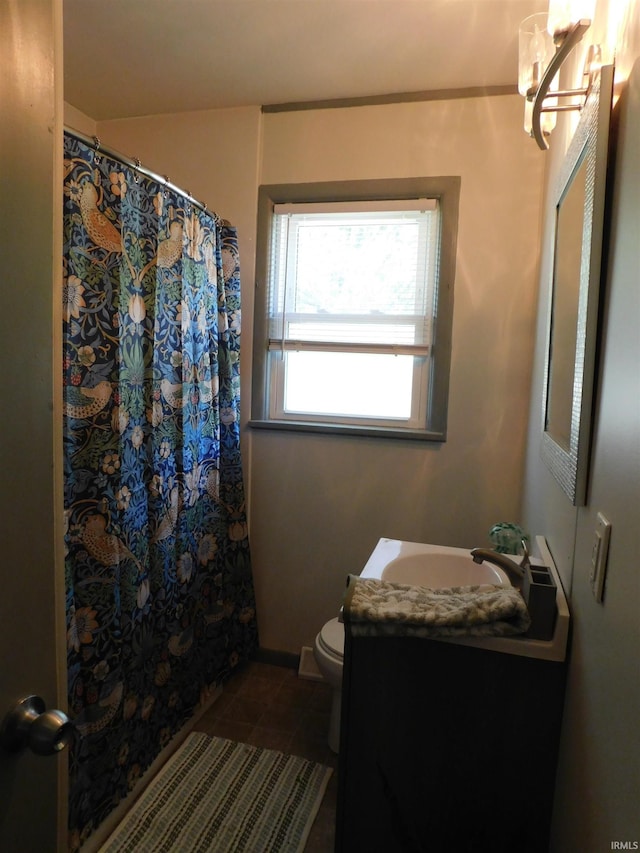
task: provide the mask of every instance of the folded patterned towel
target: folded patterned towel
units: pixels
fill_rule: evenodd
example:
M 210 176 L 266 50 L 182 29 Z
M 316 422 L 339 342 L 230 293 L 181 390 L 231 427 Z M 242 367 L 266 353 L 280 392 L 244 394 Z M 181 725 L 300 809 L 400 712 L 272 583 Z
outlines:
M 529 614 L 521 593 L 512 587 L 484 585 L 437 589 L 393 583 L 350 575 L 347 580 L 344 608 L 344 618 L 350 625 L 353 636 L 406 636 L 427 637 L 510 636 L 526 632 L 531 624 Z

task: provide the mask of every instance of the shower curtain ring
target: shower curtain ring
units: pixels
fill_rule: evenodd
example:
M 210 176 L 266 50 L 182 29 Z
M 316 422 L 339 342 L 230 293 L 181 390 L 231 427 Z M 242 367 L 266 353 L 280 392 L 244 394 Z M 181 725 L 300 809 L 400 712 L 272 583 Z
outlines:
M 99 155 L 100 144 L 100 140 L 98 136 L 94 134 L 93 138 L 94 144 L 94 162 L 99 163 L 101 159 Z
M 163 197 L 166 198 L 168 197 L 168 185 L 170 181 L 170 180 L 169 176 L 165 175 L 164 178 L 164 184 Z
M 140 177 L 139 173 L 141 165 L 141 163 L 140 159 L 136 157 L 135 159 L 134 157 L 134 171 L 135 169 L 134 181 L 137 185 L 139 182 Z

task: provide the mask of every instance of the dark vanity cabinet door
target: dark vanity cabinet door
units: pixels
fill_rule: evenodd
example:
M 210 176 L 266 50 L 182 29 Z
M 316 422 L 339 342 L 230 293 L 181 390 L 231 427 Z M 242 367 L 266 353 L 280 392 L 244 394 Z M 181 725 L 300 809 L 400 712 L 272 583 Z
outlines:
M 565 665 L 433 640 L 388 637 L 354 638 L 345 623 L 345 653 L 336 835 L 336 852 L 347 853 L 531 853 L 547 851 L 565 681 Z

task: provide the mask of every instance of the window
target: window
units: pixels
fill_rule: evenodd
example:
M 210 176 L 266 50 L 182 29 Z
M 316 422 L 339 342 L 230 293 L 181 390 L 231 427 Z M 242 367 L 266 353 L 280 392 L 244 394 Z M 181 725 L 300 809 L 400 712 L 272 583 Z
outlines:
M 258 277 L 255 326 L 253 426 L 340 431 L 445 440 L 454 254 L 452 243 L 457 207 L 457 179 L 438 179 L 455 184 L 434 188 L 432 181 L 411 181 L 411 195 L 406 181 L 264 187 L 260 189 Z M 391 194 L 395 184 L 401 192 Z M 385 189 L 378 199 L 375 191 Z

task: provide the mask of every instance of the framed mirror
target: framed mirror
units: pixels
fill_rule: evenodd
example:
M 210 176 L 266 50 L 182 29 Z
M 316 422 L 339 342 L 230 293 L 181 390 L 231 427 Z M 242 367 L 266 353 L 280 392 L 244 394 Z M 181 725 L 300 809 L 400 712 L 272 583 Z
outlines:
M 558 179 L 555 195 L 555 221 L 552 282 L 548 326 L 543 405 L 542 456 L 548 467 L 574 505 L 581 505 L 585 502 L 589 455 L 603 236 L 608 145 L 613 81 L 613 65 L 603 66 L 588 96 Z

